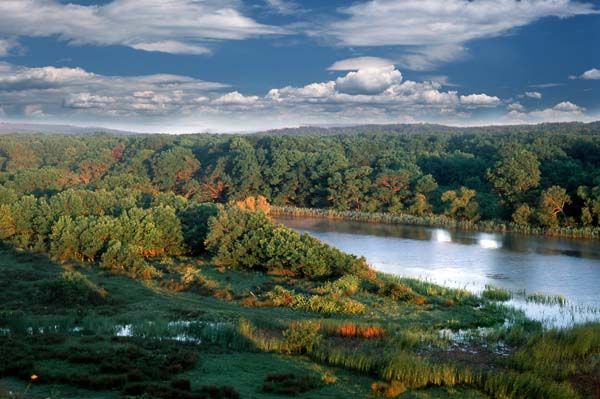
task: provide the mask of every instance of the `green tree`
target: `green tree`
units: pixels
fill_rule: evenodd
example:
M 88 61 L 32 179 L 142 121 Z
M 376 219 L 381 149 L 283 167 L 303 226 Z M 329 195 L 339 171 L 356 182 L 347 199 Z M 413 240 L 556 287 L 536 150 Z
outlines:
M 534 210 L 527 204 L 523 203 L 517 207 L 512 215 L 512 218 L 514 222 L 520 225 L 526 226 L 530 224 L 531 218 L 534 214 Z
M 441 201 L 449 203 L 446 210 L 446 215 L 462 220 L 477 221 L 479 218 L 479 207 L 476 198 L 476 191 L 462 186 L 459 190 L 450 190 L 443 193 L 441 197 Z
M 200 163 L 195 157 L 191 150 L 181 147 L 173 147 L 155 155 L 152 160 L 152 167 L 153 181 L 161 190 L 175 190 L 178 185 L 191 179 L 200 167 Z
M 494 166 L 494 168 L 487 171 L 487 177 L 493 186 L 497 193 L 509 203 L 512 204 L 519 200 L 527 191 L 538 186 L 540 182 L 540 164 L 536 156 L 532 153 L 526 150 L 516 150 L 504 154 L 502 158 Z

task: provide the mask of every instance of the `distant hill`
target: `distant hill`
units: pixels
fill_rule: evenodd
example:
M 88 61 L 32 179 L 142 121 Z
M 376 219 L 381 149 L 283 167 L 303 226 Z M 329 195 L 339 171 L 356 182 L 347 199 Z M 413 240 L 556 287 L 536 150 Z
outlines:
M 414 124 L 376 124 L 354 125 L 313 125 L 257 131 L 253 133 L 226 132 L 232 134 L 277 135 L 289 136 L 294 135 L 310 135 L 321 136 L 371 134 L 406 134 L 410 135 L 417 134 L 452 133 L 488 134 L 518 132 L 524 133 L 541 132 L 559 132 L 564 131 L 594 134 L 600 134 L 600 121 L 588 123 L 577 122 L 561 123 L 545 123 L 534 125 L 499 125 L 464 127 L 458 127 L 435 124 L 422 123 Z M 116 135 L 138 135 L 151 133 L 144 133 L 98 127 L 85 127 L 70 125 L 52 124 L 18 123 L 0 122 L 0 135 L 11 134 L 62 134 L 71 135 L 104 133 Z M 208 134 L 199 132 L 194 134 Z M 169 132 L 167 127 L 164 132 Z
M 140 134 L 133 132 L 97 127 L 83 127 L 71 125 L 47 124 L 25 123 L 16 123 L 0 122 L 0 134 L 27 133 L 58 134 L 66 134 L 70 135 L 81 134 L 106 133 L 118 135 L 125 135 Z
M 534 132 L 558 132 L 567 130 L 571 132 L 575 131 L 583 133 L 600 134 L 600 121 L 589 123 L 574 122 L 564 123 L 545 123 L 533 125 L 498 125 L 467 127 L 457 127 L 435 124 L 384 124 L 380 125 L 376 124 L 344 126 L 303 126 L 295 128 L 287 128 L 275 129 L 257 133 L 257 134 L 276 135 L 344 135 L 367 134 L 420 134 L 443 133 L 458 133 L 487 134 L 517 132 L 529 133 Z

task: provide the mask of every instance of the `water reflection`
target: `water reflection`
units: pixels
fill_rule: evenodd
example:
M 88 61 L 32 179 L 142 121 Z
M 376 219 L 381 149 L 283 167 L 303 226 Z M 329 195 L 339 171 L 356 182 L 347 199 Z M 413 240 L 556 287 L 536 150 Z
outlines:
M 527 236 L 521 235 L 456 231 L 409 226 L 371 224 L 367 223 L 301 218 L 280 218 L 279 221 L 299 231 L 305 231 L 347 252 L 363 256 L 378 270 L 394 274 L 425 279 L 435 283 L 479 292 L 488 284 L 508 289 L 512 291 L 539 292 L 556 295 L 563 294 L 573 305 L 600 308 L 600 242 L 591 240 L 574 240 Z M 557 313 L 566 313 L 565 309 L 551 310 L 542 305 L 543 312 L 530 306 L 529 311 L 549 317 L 564 320 L 572 316 Z M 595 313 L 592 319 L 599 319 L 599 314 Z
M 450 234 L 448 231 L 440 229 L 435 229 L 437 230 L 434 230 L 432 235 L 434 240 L 438 242 L 452 242 L 452 239 Z

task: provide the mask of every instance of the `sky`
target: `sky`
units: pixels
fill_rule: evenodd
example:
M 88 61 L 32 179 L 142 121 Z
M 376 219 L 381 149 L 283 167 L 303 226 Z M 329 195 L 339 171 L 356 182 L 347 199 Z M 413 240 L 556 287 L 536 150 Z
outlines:
M 338 125 L 376 123 L 440 123 L 458 126 L 600 120 L 600 1 L 578 0 L 95 0 L 0 0 L 0 122 L 54 123 L 104 127 L 145 132 L 236 132 L 305 125 Z

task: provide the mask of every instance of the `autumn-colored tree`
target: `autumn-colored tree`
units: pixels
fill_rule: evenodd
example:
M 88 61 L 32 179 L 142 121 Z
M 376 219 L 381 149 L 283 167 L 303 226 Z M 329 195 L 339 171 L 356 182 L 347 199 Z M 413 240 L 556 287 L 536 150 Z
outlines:
M 559 225 L 558 214 L 562 215 L 563 221 L 567 219 L 564 213 L 564 206 L 571 203 L 571 199 L 564 188 L 557 186 L 553 186 L 541 192 L 542 194 L 538 208 L 538 219 L 541 225 L 548 227 L 555 227 Z
M 246 198 L 242 200 L 236 201 L 235 204 L 238 208 L 252 212 L 262 212 L 266 215 L 269 215 L 271 208 L 271 206 L 266 198 L 261 195 L 256 196 L 251 196 Z

